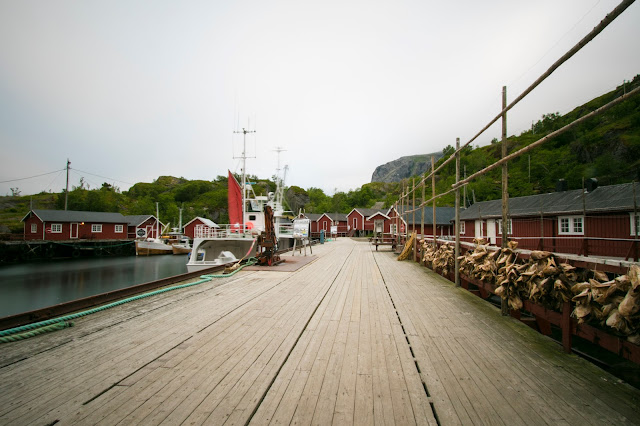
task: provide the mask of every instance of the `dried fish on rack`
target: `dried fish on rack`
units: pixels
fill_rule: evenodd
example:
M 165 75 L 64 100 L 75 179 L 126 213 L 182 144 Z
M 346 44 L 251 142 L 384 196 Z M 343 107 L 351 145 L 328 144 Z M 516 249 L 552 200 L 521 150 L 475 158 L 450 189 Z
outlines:
M 580 324 L 588 322 L 594 325 L 611 328 L 619 335 L 626 336 L 629 341 L 640 345 L 640 266 L 632 265 L 628 274 L 613 277 L 602 271 L 578 268 L 568 263 L 561 262 L 549 251 L 531 251 L 527 261 L 517 256 L 517 242 L 509 242 L 508 247 L 498 250 L 490 250 L 483 239 L 477 239 L 474 250 L 470 250 L 458 258 L 460 262 L 460 273 L 478 280 L 495 285 L 495 294 L 508 301 L 509 307 L 515 310 L 522 309 L 524 300 L 528 300 L 552 310 L 561 311 L 564 302 L 571 302 L 575 305 L 572 314 Z M 445 244 L 439 248 L 432 243 L 422 241 L 423 262 L 432 269 L 446 273 L 453 268 L 453 249 Z

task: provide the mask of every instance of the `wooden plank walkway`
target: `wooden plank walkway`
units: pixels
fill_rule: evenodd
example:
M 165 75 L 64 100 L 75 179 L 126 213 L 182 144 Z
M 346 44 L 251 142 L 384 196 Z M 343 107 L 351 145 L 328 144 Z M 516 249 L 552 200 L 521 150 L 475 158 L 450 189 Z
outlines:
M 560 346 L 510 317 L 501 317 L 499 310 L 415 263 L 397 262 L 391 252 L 374 252 L 369 244 L 344 238 L 313 248 L 317 259 L 294 272 L 244 271 L 229 278 L 144 299 L 77 320 L 74 327 L 23 341 L 0 346 L 0 424 L 215 424 L 537 424 L 640 424 L 640 392 L 578 357 L 564 354 Z

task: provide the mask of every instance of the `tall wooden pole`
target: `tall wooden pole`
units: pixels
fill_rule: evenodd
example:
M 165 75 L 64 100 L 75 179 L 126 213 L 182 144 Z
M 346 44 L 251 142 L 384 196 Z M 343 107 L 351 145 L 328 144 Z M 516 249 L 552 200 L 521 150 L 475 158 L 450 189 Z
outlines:
M 455 232 L 456 236 L 455 245 L 454 265 L 455 273 L 455 286 L 460 287 L 460 274 L 459 267 L 460 245 L 460 190 L 458 186 L 455 191 Z M 460 179 L 460 154 L 459 150 L 460 146 L 460 139 L 456 137 L 456 183 L 458 183 Z M 434 218 L 434 227 L 435 225 L 435 216 Z
M 507 247 L 508 229 L 508 204 L 509 200 L 508 189 L 508 163 L 505 162 L 502 166 L 502 236 L 501 234 L 502 241 L 501 246 L 503 248 Z M 504 112 L 502 118 L 502 158 L 507 157 L 507 121 L 506 112 Z M 507 101 L 506 86 L 503 86 L 502 95 L 502 103 L 503 111 L 506 107 Z
M 634 209 L 633 222 L 634 226 L 635 234 L 634 248 L 635 254 L 634 258 L 637 263 L 638 259 L 638 241 L 639 229 L 638 231 L 639 226 L 638 213 L 636 197 L 636 184 L 635 179 L 632 184 L 633 192 L 633 199 Z
M 66 173 L 66 181 L 65 200 L 65 207 L 64 209 L 66 212 L 68 203 L 69 181 L 69 176 L 70 162 L 68 158 L 67 162 Z
M 402 191 L 400 200 L 400 208 L 401 212 L 400 217 L 400 226 L 401 226 L 404 220 L 404 201 L 405 191 L 404 180 L 402 183 Z M 399 227 L 399 231 L 400 233 L 400 229 Z
M 415 187 L 416 189 L 415 182 L 415 176 L 413 179 L 413 189 L 412 208 L 412 221 L 413 231 L 415 231 L 415 223 L 416 225 L 415 218 Z
M 501 248 L 507 248 L 508 223 L 508 174 L 507 161 L 502 166 L 502 219 Z M 506 110 L 502 115 L 502 133 L 501 137 L 502 141 L 502 158 L 507 157 L 507 123 Z M 507 297 L 501 299 L 501 309 L 502 315 L 509 315 L 508 300 L 508 287 L 507 289 Z M 504 112 L 507 104 L 506 86 L 503 86 L 502 91 L 502 107 Z
M 432 213 L 432 223 L 433 241 L 435 246 L 437 242 L 436 239 L 436 206 L 435 191 L 436 193 L 435 184 L 435 172 L 434 174 L 435 166 L 435 160 L 434 156 L 431 156 L 432 174 L 432 196 L 433 200 L 432 209 L 433 209 Z
M 422 207 L 421 212 L 421 235 L 424 240 L 424 224 L 425 208 L 424 204 L 425 198 L 425 191 L 426 181 L 425 183 L 426 175 L 426 171 L 422 181 L 422 196 L 421 203 Z
M 399 211 L 398 202 L 396 202 L 395 206 L 396 220 L 395 239 L 397 244 L 399 244 Z

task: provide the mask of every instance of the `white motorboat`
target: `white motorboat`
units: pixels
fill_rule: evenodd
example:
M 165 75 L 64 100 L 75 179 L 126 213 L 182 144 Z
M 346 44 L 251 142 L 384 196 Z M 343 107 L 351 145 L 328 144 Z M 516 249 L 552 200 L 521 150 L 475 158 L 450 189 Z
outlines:
M 273 210 L 275 231 L 279 247 L 291 247 L 293 239 L 293 225 L 284 215 L 284 209 L 282 204 L 284 179 L 277 178 L 277 188 L 275 193 L 270 193 L 266 196 L 256 196 L 252 186 L 246 182 L 246 157 L 244 149 L 242 154 L 243 166 L 242 185 L 239 184 L 232 173 L 228 171 L 228 203 L 229 217 L 231 224 L 221 225 L 217 228 L 203 227 L 195 230 L 192 252 L 199 255 L 190 257 L 187 263 L 187 268 L 190 272 L 236 262 L 257 255 L 257 238 L 265 229 L 265 221 L 264 208 L 268 205 Z

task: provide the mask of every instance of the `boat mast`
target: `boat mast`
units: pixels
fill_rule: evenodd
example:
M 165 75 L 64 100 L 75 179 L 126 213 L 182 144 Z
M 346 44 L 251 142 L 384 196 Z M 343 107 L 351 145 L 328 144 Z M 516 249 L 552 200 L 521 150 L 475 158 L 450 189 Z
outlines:
M 245 222 L 246 206 L 245 200 L 246 196 L 246 159 L 248 158 L 246 154 L 246 133 L 255 133 L 256 131 L 247 130 L 243 127 L 241 131 L 234 131 L 234 133 L 243 133 L 243 148 L 241 157 L 233 157 L 236 158 L 240 158 L 243 160 L 242 173 L 242 224 L 243 234 L 245 230 L 244 227 Z
M 288 166 L 285 166 L 284 173 L 285 177 L 283 179 L 280 174 L 281 170 L 280 165 L 280 153 L 287 150 L 282 147 L 277 147 L 273 150 L 277 153 L 277 159 L 276 180 L 277 178 L 276 187 L 276 191 L 275 202 L 282 204 L 284 180 L 286 179 L 286 173 Z

